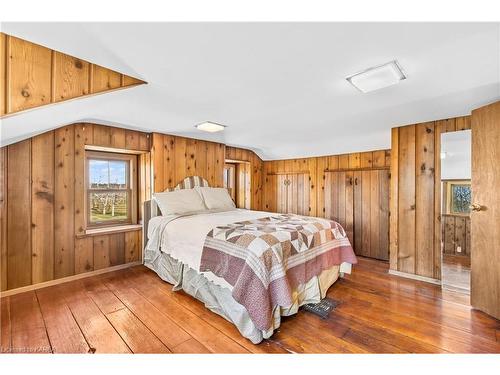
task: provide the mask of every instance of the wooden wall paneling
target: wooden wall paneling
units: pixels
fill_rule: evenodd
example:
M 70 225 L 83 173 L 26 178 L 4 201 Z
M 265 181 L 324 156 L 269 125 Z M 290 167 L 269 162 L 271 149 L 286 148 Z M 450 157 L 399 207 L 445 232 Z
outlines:
M 416 239 L 415 248 L 415 273 L 419 275 L 432 278 L 434 275 L 434 216 L 434 164 L 435 160 L 434 155 L 434 122 L 428 122 L 430 123 L 420 124 L 415 127 L 416 144 L 415 149 L 416 176 L 415 197 L 415 235 Z
M 144 151 L 150 151 L 150 143 L 151 135 L 147 133 L 142 133 L 142 132 L 138 134 L 139 140 L 139 150 Z
M 0 33 L 0 116 L 3 116 L 6 112 L 6 76 L 7 54 L 7 43 L 6 41 L 7 37 L 5 33 Z
M 8 248 L 7 253 L 8 257 L 7 264 L 7 287 L 10 289 L 25 286 L 31 284 L 32 272 L 31 265 L 32 261 L 31 242 L 31 140 L 29 139 L 8 146 L 8 152 L 7 161 L 8 165 L 7 182 L 7 240 Z
M 120 73 L 111 70 L 98 65 L 92 64 L 92 93 L 97 93 L 113 89 L 119 88 L 121 85 L 121 77 Z
M 338 168 L 341 169 L 349 169 L 349 154 L 345 154 L 343 155 L 339 155 L 338 158 Z
M 52 86 L 54 93 L 54 101 L 58 102 L 84 95 L 89 94 L 90 90 L 89 84 L 90 80 L 90 64 L 87 62 L 77 58 L 55 51 L 54 51 L 52 71 L 53 70 L 52 78 L 53 82 Z
M 441 180 L 441 162 L 440 158 L 441 148 L 441 135 L 445 130 L 445 123 L 442 121 L 435 121 L 434 124 L 434 196 L 434 208 L 433 212 L 434 216 L 433 220 L 434 228 L 434 234 L 433 232 L 434 242 L 433 248 L 434 254 L 434 273 L 433 277 L 436 279 L 441 279 L 441 261 L 442 257 L 441 254 L 442 250 L 441 246 L 442 236 L 442 229 L 443 221 L 441 215 L 441 197 L 442 193 Z
M 124 87 L 145 83 L 135 78 L 122 75 L 109 69 L 94 65 L 80 59 L 30 42 L 19 38 L 0 33 L 0 61 L 0 84 L 2 88 L 0 108 L 0 115 L 10 114 L 48 104 L 55 103 L 100 92 L 104 92 Z
M 109 262 L 110 266 L 119 265 L 125 263 L 125 233 L 120 233 L 110 234 L 108 239 L 109 249 Z
M 125 148 L 129 150 L 140 150 L 141 148 L 139 142 L 140 142 L 140 138 L 138 132 L 130 130 L 125 130 Z
M 135 262 L 141 260 L 141 231 L 130 231 L 125 233 L 125 263 Z
M 86 171 L 85 150 L 85 145 L 93 143 L 93 128 L 92 124 L 81 123 L 74 125 L 74 168 L 75 172 L 74 197 L 74 215 L 75 235 L 83 235 L 85 232 L 87 224 L 86 213 L 85 177 L 87 173 Z
M 338 213 L 337 211 L 338 221 L 344 228 L 347 233 L 346 224 L 346 172 L 339 172 L 338 177 Z
M 8 262 L 7 243 L 7 238 L 8 234 L 7 229 L 7 163 L 8 147 L 2 147 L 0 150 L 0 290 L 6 290 L 8 286 L 7 281 L 7 266 Z
M 212 142 L 207 142 L 207 180 L 210 186 L 215 186 L 215 176 L 216 156 L 216 152 L 215 150 L 216 144 Z
M 112 147 L 112 128 L 107 126 L 94 124 L 96 125 L 93 125 L 93 134 L 92 145 L 106 147 Z
M 415 125 L 411 125 L 399 128 L 399 183 L 398 222 L 398 270 L 402 272 L 411 273 L 415 273 L 415 187 L 416 183 L 415 176 Z
M 89 236 L 75 239 L 75 274 L 78 274 L 93 271 L 94 269 L 94 250 L 93 246 L 94 238 Z
M 338 170 L 339 168 L 339 156 L 337 155 L 332 155 L 327 157 L 327 168 L 330 170 Z
M 353 193 L 354 217 L 354 241 L 353 246 L 357 255 L 364 255 L 362 249 L 363 249 L 362 242 L 363 223 L 362 204 L 362 171 L 353 171 L 354 182 Z M 361 158 L 361 163 L 363 163 L 363 155 L 362 153 Z
M 12 36 L 7 37 L 7 112 L 10 113 L 19 111 L 50 103 L 51 99 L 51 74 L 52 52 L 46 48 L 23 40 Z
M 379 171 L 377 170 L 370 171 L 370 202 L 369 200 L 370 213 L 369 217 L 370 223 L 370 255 L 371 257 L 380 259 L 380 252 L 381 254 L 379 238 L 380 232 L 380 208 L 379 204 L 380 194 L 380 190 Z
M 350 153 L 348 157 L 348 163 L 349 169 L 356 169 L 360 168 L 360 153 Z
M 272 212 L 278 212 L 277 203 L 279 199 L 277 195 L 279 194 L 277 189 L 279 185 L 278 176 L 276 175 L 270 175 L 266 174 L 265 180 L 264 197 L 264 210 Z
M 454 233 L 455 225 L 455 220 L 454 216 L 447 215 L 443 215 L 444 222 L 443 231 L 444 249 L 443 249 L 445 254 L 455 254 L 455 246 L 454 242 L 455 238 L 455 231 Z
M 111 127 L 111 134 L 110 139 L 112 148 L 122 149 L 126 149 L 126 132 L 124 128 Z
M 288 193 L 288 189 L 286 183 L 287 179 L 287 175 L 285 174 L 280 174 L 278 175 L 277 176 L 277 195 L 276 212 L 281 213 L 286 213 L 287 209 Z
M 455 254 L 460 255 L 465 255 L 466 253 L 466 218 L 464 217 L 455 217 L 455 235 L 454 239 L 455 243 Z M 461 251 L 459 253 L 459 247 Z
M 225 161 L 225 147 L 222 143 L 217 143 L 216 152 L 216 187 L 223 187 L 223 168 Z
M 74 274 L 74 267 L 75 263 L 74 258 L 74 208 L 75 175 L 74 162 L 74 130 L 73 126 L 67 126 L 55 130 L 55 187 L 54 191 L 55 195 L 54 202 L 55 207 L 54 216 L 55 250 L 55 260 L 54 277 L 59 278 L 69 276 Z M 72 231 L 67 229 L 72 227 Z
M 186 153 L 187 157 L 186 158 L 186 169 L 185 176 L 191 176 L 196 175 L 196 148 L 197 140 L 196 140 L 190 138 L 186 139 Z
M 208 179 L 207 168 L 207 143 L 209 142 L 201 141 L 197 140 L 195 144 L 196 163 L 195 164 L 195 174 L 203 177 L 207 179 Z
M 391 150 L 386 150 L 384 151 L 385 159 L 385 167 L 390 168 L 391 162 Z
M 372 256 L 371 243 L 372 234 L 371 221 L 371 204 L 372 200 L 371 195 L 372 195 L 371 188 L 372 183 L 371 181 L 372 175 L 372 171 L 368 170 L 361 171 L 361 217 L 360 219 L 362 228 L 361 233 L 361 255 L 366 256 Z
M 176 182 L 175 169 L 176 156 L 175 151 L 176 142 L 175 141 L 175 137 L 170 135 L 163 135 L 163 170 L 163 176 L 165 188 L 168 187 L 174 187 L 180 181 Z
M 302 211 L 303 207 L 300 205 L 304 202 L 299 202 L 299 174 L 291 174 L 286 176 L 288 181 L 289 181 L 289 185 L 287 187 L 288 190 L 287 195 L 287 204 L 286 213 L 293 213 L 297 214 Z M 300 179 L 301 183 L 304 180 Z M 303 190 L 302 191 L 302 197 L 303 195 Z M 303 183 L 301 187 L 303 188 Z
M 360 168 L 371 168 L 373 165 L 373 152 L 364 152 L 360 154 Z
M 187 138 L 177 137 L 175 139 L 175 179 L 174 186 L 183 180 L 183 178 L 187 177 L 188 175 L 186 171 L 187 159 L 189 156 L 187 153 Z
M 144 83 L 142 80 L 129 76 L 122 74 L 121 77 L 121 86 L 123 87 L 139 85 Z
M 464 116 L 456 118 L 455 124 L 456 130 L 457 131 L 471 129 L 471 116 Z
M 379 191 L 379 208 L 380 216 L 379 239 L 379 259 L 389 260 L 389 218 L 390 220 L 389 212 L 390 202 L 389 204 L 390 188 L 390 170 L 379 170 L 379 182 L 380 186 Z
M 164 154 L 163 135 L 158 133 L 153 133 L 152 142 L 152 151 L 153 175 L 153 192 L 160 192 L 164 191 L 167 186 L 164 185 L 165 180 L 164 177 L 164 161 L 165 163 Z
M 354 216 L 353 205 L 354 199 L 353 188 L 354 180 L 353 171 L 347 171 L 345 175 L 345 229 L 347 233 L 349 240 L 354 244 Z
M 307 177 L 307 182 L 309 186 L 309 196 L 307 197 L 306 208 L 307 208 L 306 215 L 314 216 L 318 216 L 317 207 L 317 198 L 318 190 L 317 185 L 318 185 L 317 162 L 318 158 L 309 158 L 306 160 L 307 166 L 307 170 L 309 171 L 309 175 L 305 177 Z
M 31 187 L 32 213 L 31 237 L 32 259 L 32 283 L 38 283 L 54 279 L 54 164 L 54 132 L 50 131 L 32 138 L 31 153 L 32 183 Z
M 326 174 L 325 170 L 328 166 L 328 161 L 327 157 L 317 157 L 316 188 L 316 195 L 317 199 L 316 206 L 316 215 L 319 217 L 326 217 L 326 210 L 325 208 L 326 202 L 325 190 Z
M 380 150 L 376 151 L 373 151 L 372 154 L 372 166 L 377 168 L 378 167 L 385 167 L 386 162 L 385 151 L 386 150 Z
M 110 252 L 109 235 L 102 235 L 93 237 L 94 265 L 94 270 L 97 270 L 109 267 L 111 263 L 110 262 Z

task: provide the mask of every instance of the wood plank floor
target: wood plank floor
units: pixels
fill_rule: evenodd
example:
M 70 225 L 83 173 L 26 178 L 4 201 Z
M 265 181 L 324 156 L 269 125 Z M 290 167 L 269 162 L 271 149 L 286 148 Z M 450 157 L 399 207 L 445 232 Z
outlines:
M 256 346 L 242 337 L 231 323 L 206 309 L 201 303 L 182 292 L 172 292 L 172 286 L 160 280 L 153 272 L 142 266 L 88 278 L 1 299 L 1 352 L 53 353 L 329 353 L 474 353 L 485 352 L 500 353 L 500 321 L 471 308 L 467 296 L 452 292 L 442 291 L 438 286 L 388 275 L 388 263 L 362 258 L 351 274 L 335 283 L 327 295 L 341 303 L 325 320 L 303 311 L 292 317 L 284 318 L 281 328 L 268 340 Z

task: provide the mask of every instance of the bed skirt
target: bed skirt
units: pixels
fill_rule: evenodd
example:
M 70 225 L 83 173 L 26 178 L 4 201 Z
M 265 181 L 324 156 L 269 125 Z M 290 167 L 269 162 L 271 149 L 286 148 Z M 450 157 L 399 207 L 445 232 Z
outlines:
M 266 332 L 256 328 L 244 307 L 234 300 L 229 289 L 215 284 L 207 279 L 204 275 L 162 252 L 144 250 L 144 264 L 158 274 L 160 278 L 174 286 L 173 291 L 182 290 L 204 303 L 208 309 L 221 316 L 235 325 L 241 334 L 255 344 L 259 343 L 264 339 L 269 338 L 280 325 L 282 316 L 289 316 L 297 313 L 300 306 L 310 303 L 316 303 L 324 298 L 329 287 L 338 279 L 340 266 L 336 266 L 324 271 L 320 275 L 309 280 L 306 284 L 300 285 L 293 292 L 293 305 L 285 307 L 276 307 L 273 312 L 273 324 Z

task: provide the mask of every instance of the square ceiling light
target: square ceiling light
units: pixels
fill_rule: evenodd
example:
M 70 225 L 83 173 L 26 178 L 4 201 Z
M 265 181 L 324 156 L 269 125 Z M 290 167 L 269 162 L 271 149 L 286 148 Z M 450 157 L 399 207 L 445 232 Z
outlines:
M 350 76 L 345 79 L 360 91 L 364 93 L 370 92 L 396 84 L 406 79 L 406 77 L 396 60 L 384 64 L 370 68 Z
M 204 122 L 195 126 L 197 129 L 208 132 L 218 132 L 224 130 L 224 129 L 226 126 L 212 122 L 208 121 L 207 121 L 205 122 Z

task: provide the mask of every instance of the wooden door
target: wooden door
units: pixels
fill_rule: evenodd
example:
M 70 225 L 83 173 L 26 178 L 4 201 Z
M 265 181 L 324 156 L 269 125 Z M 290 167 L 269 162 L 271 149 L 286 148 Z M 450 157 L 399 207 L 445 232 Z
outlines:
M 263 189 L 264 197 L 264 211 L 273 212 L 277 212 L 278 192 L 279 183 L 278 180 L 278 175 L 271 174 L 266 176 L 265 181 L 265 185 Z
M 473 209 L 471 216 L 471 300 L 472 306 L 500 320 L 500 162 L 500 101 L 472 111 L 472 201 L 478 211 Z
M 235 171 L 236 167 L 235 164 L 230 164 L 226 163 L 224 167 L 224 182 L 223 180 L 224 185 L 223 186 L 228 189 L 230 195 L 234 202 L 236 203 L 236 192 L 235 175 L 236 175 Z
M 354 243 L 354 208 L 353 204 L 354 198 L 354 190 L 353 186 L 354 180 L 354 175 L 352 171 L 340 171 L 338 172 L 327 172 L 325 180 L 325 217 L 331 220 L 337 221 L 345 230 L 351 243 Z
M 300 173 L 298 174 L 290 174 L 286 175 L 288 189 L 287 194 L 287 213 L 291 213 L 301 215 L 309 215 L 310 205 L 309 206 L 310 189 L 309 178 L 309 174 L 304 174 Z
M 276 198 L 276 212 L 281 213 L 287 213 L 288 195 L 288 180 L 286 174 L 280 174 L 276 176 L 277 191 Z

